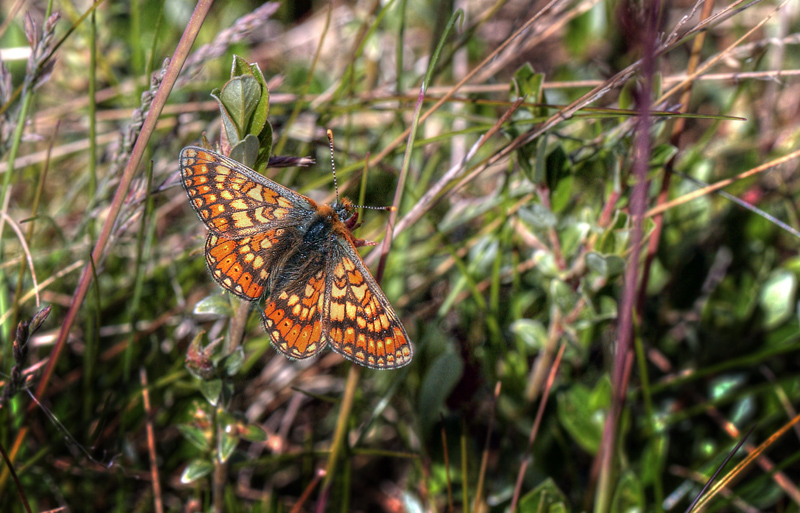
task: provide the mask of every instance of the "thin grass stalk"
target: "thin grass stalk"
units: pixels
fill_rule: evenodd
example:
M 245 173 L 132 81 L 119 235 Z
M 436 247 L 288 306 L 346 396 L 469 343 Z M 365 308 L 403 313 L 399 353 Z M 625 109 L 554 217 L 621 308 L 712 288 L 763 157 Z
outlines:
M 719 53 L 698 67 L 692 74 L 688 74 L 683 80 L 676 84 L 669 90 L 661 95 L 654 103 L 658 104 L 678 93 L 683 91 L 687 87 L 700 75 L 708 69 L 720 62 L 734 49 L 738 47 L 747 39 L 752 35 L 758 33 L 761 29 L 768 21 L 788 4 L 791 0 L 785 0 L 757 24 Z M 705 25 L 707 21 L 718 18 L 715 16 L 702 21 L 698 25 L 698 27 Z M 728 10 L 732 9 L 729 5 Z
M 149 246 L 146 233 L 150 217 L 154 207 L 153 198 L 151 192 L 153 172 L 153 164 L 151 160 L 146 169 L 146 185 L 143 211 L 136 240 L 136 252 L 133 281 L 134 283 L 133 296 L 130 303 L 129 316 L 131 329 L 130 340 L 135 340 L 137 336 L 137 324 L 145 274 L 143 270 L 143 258 L 145 246 Z M 123 360 L 123 370 L 122 379 L 124 383 L 128 381 L 132 364 L 134 344 L 130 343 L 126 345 Z
M 726 187 L 739 181 L 769 170 L 773 168 L 795 159 L 800 158 L 800 150 L 797 150 L 781 157 L 775 159 L 732 177 L 727 179 L 721 180 L 715 183 L 691 192 L 660 205 L 653 207 L 646 212 L 646 217 L 652 217 L 672 208 Z
M 656 437 L 661 436 L 658 432 L 656 425 L 656 413 L 653 407 L 651 390 L 647 364 L 647 360 L 644 346 L 640 335 L 635 335 L 633 339 L 639 375 L 641 382 L 641 390 L 644 403 L 645 421 L 649 437 Z M 660 478 L 655 478 L 653 484 L 654 498 L 654 512 L 659 513 L 663 510 L 664 489 Z M 637 318 L 641 319 L 641 314 L 637 314 Z M 640 287 L 644 289 L 644 282 Z
M 320 469 L 315 474 L 312 480 L 302 493 L 298 500 L 292 508 L 290 513 L 299 513 L 303 511 L 302 507 L 304 506 L 311 494 L 316 488 L 324 474 L 324 470 Z
M 106 0 L 96 0 L 92 7 L 77 20 L 57 43 L 53 46 L 52 50 L 45 60 L 43 64 L 46 64 L 55 54 L 58 49 L 64 42 L 74 31 L 79 24 L 83 22 L 96 7 Z M 4 113 L 22 93 L 25 86 L 24 82 L 18 86 L 11 95 L 6 104 L 0 105 L 0 114 Z M 46 12 L 45 18 L 48 19 L 52 11 L 53 0 L 49 0 L 48 6 Z M 61 4 L 65 6 L 70 4 Z M 13 169 L 13 167 L 9 167 L 9 169 Z
M 158 15 L 155 26 L 153 30 L 153 41 L 150 50 L 150 55 L 146 63 L 144 77 L 150 77 L 156 65 L 155 61 L 157 53 L 157 44 L 159 40 L 158 36 L 163 19 L 164 7 L 167 3 L 162 3 Z M 140 94 L 142 91 L 136 91 Z
M 350 504 L 351 500 L 352 478 L 352 458 L 348 458 L 343 462 L 344 474 L 341 481 L 342 491 L 341 489 L 342 497 L 340 511 L 343 513 L 348 513 L 351 511 Z
M 339 415 L 331 453 L 328 460 L 322 496 L 318 505 L 318 511 L 324 507 L 335 468 L 336 462 L 346 434 L 347 422 L 352 407 L 353 399 L 360 374 L 360 370 L 357 365 L 351 365 L 345 387 L 345 393 Z M 409 139 L 401 173 L 393 203 L 394 210 L 390 212 L 390 219 L 387 225 L 387 235 L 384 239 L 381 249 L 381 259 L 375 275 L 376 282 L 380 284 L 385 268 L 385 261 L 391 242 L 391 227 L 396 217 L 396 212 L 402 198 L 402 193 L 410 164 L 410 157 L 417 126 L 425 88 L 427 84 L 423 83 L 420 92 L 415 112 L 411 135 Z
M 129 188 L 164 105 L 203 22 L 214 0 L 199 0 L 186 28 L 177 46 L 164 78 L 156 94 L 146 118 L 140 135 L 137 139 L 113 200 L 106 220 L 93 250 L 92 259 L 96 260 L 104 254 L 113 227 L 120 212 Z M 36 397 L 43 397 L 68 336 L 70 330 L 88 290 L 91 277 L 89 263 L 84 268 L 77 288 L 49 358 L 48 363 L 37 386 Z M 23 427 L 18 433 L 10 457 L 12 463 L 27 435 L 28 429 L 23 421 Z M 7 466 L 0 477 L 0 496 L 8 479 Z M 36 406 L 32 402 L 26 412 L 31 413 Z
M 469 484 L 468 477 L 468 472 L 467 435 L 466 420 L 462 414 L 461 421 L 461 434 L 460 439 L 461 461 L 462 501 L 462 511 L 467 511 L 469 504 L 469 497 L 468 488 Z
M 453 186 L 445 192 L 451 181 L 455 179 L 466 164 L 489 139 L 501 129 L 503 125 L 524 102 L 524 98 L 518 98 L 488 131 L 484 133 L 470 149 L 462 162 L 448 169 L 436 183 L 428 188 L 424 195 L 418 200 L 412 209 L 397 225 L 397 233 L 401 232 L 421 218 L 433 205 L 435 200 L 439 200 L 457 191 L 460 187 L 469 182 L 473 178 L 488 168 L 488 162 L 493 158 L 489 156 L 475 166 L 471 172 L 462 180 L 461 184 Z
M 524 478 L 527 468 L 532 460 L 532 448 L 538 433 L 539 429 L 555 378 L 564 354 L 567 344 L 565 343 L 560 346 L 543 391 L 535 419 L 533 424 L 517 478 L 510 508 L 510 513 L 516 513 L 517 504 L 521 495 Z
M 215 513 L 224 513 L 225 486 L 227 482 L 228 467 L 227 462 L 223 462 L 219 457 L 220 454 L 218 450 L 219 446 L 222 426 L 219 425 L 219 414 L 222 408 L 216 404 L 213 409 L 212 420 L 212 427 L 214 435 L 212 440 L 211 449 L 214 468 L 212 475 L 212 482 L 211 493 L 212 501 L 211 510 Z
M 83 365 L 82 374 L 84 391 L 82 395 L 83 405 L 83 417 L 85 422 L 90 422 L 94 401 L 94 387 L 92 381 L 94 376 L 99 343 L 99 336 L 102 311 L 101 298 L 97 277 L 96 264 L 90 255 L 90 262 L 93 279 L 91 283 L 93 293 L 88 297 L 86 302 L 89 310 L 85 320 L 86 325 L 85 332 L 85 348 L 83 356 Z
M 96 85 L 97 47 L 97 40 L 96 11 L 92 10 L 89 20 L 90 30 L 89 38 L 90 54 L 90 60 L 88 74 L 88 137 L 89 151 L 88 173 L 89 177 L 88 184 L 89 209 L 93 208 L 96 202 L 97 186 L 97 118 Z M 96 236 L 95 223 L 95 218 L 91 216 L 88 223 L 87 229 L 90 241 L 94 241 Z
M 129 5 L 128 13 L 130 17 L 129 38 L 131 61 L 131 67 L 136 72 L 144 71 L 144 67 L 143 58 L 144 52 L 141 45 L 142 40 L 141 19 L 141 12 L 142 8 L 140 0 L 132 0 Z M 156 36 L 153 41 L 157 40 Z
M 150 403 L 148 383 L 146 369 L 143 367 L 140 368 L 140 382 L 142 386 L 143 407 L 145 415 L 146 431 L 150 469 L 150 474 L 153 492 L 154 509 L 156 513 L 164 513 L 163 501 L 160 482 L 153 424 L 152 419 L 153 417 Z
M 483 295 L 472 273 L 468 267 L 459 256 L 457 250 L 450 244 L 444 244 L 444 248 L 449 252 L 451 258 L 465 280 L 479 311 L 485 312 L 486 324 L 489 330 L 492 342 L 496 345 L 502 341 L 502 331 L 500 327 L 500 322 L 495 312 L 489 308 Z M 441 316 L 453 305 L 453 301 L 447 301 L 442 304 L 439 314 Z
M 797 415 L 785 424 L 765 441 L 754 449 L 750 454 L 741 461 L 727 474 L 708 490 L 708 493 L 697 501 L 693 509 L 702 510 L 709 501 L 718 493 L 730 484 L 736 478 L 741 475 L 744 470 L 758 458 L 781 437 L 796 424 L 800 423 L 800 415 Z
M 501 382 L 497 381 L 494 393 L 486 436 L 482 455 L 476 490 L 472 512 L 479 513 L 484 485 L 486 472 L 488 467 L 489 449 L 496 413 L 497 404 L 502 386 Z
M 757 462 L 764 472 L 765 476 L 770 476 L 775 483 L 779 486 L 794 503 L 800 505 L 800 491 L 797 486 L 793 483 L 792 479 L 779 469 L 778 465 L 774 462 L 766 455 L 762 454 L 757 460 Z M 752 429 L 743 436 L 742 432 L 736 427 L 735 423 L 724 417 L 716 407 L 712 406 L 707 409 L 708 416 L 712 418 L 718 425 L 723 430 L 734 440 L 738 439 L 742 440 L 741 446 L 748 453 L 753 453 L 756 449 L 754 445 L 746 441 L 751 433 Z M 772 440 L 773 444 L 777 440 Z
M 638 96 L 637 107 L 640 112 L 634 142 L 634 156 L 632 168 L 635 181 L 631 195 L 630 210 L 633 224 L 627 265 L 625 271 L 618 320 L 617 337 L 612 374 L 612 394 L 611 403 L 603 432 L 599 455 L 599 480 L 594 509 L 595 513 L 604 513 L 609 510 L 616 483 L 616 464 L 615 457 L 619 435 L 619 419 L 626 399 L 632 361 L 631 344 L 634 333 L 633 316 L 636 303 L 640 253 L 643 234 L 643 222 L 646 209 L 648 186 L 647 176 L 651 151 L 650 130 L 651 123 L 650 114 L 654 76 L 656 68 L 656 22 L 661 3 L 655 2 L 645 9 L 643 24 L 645 28 L 639 33 L 642 40 L 642 86 Z
M 17 14 L 21 7 L 25 4 L 25 0 L 16 0 L 15 2 L 6 14 L 7 16 L 0 24 L 0 39 L 3 36 L 13 20 L 14 20 Z
M 590 91 L 560 110 L 543 123 L 526 133 L 520 135 L 492 157 L 485 165 L 491 165 L 507 157 L 519 148 L 534 140 L 553 128 L 561 122 L 572 117 L 577 111 L 606 95 L 608 92 L 629 80 L 640 68 L 643 60 L 639 60 L 629 66 L 595 87 Z M 720 23 L 731 16 L 737 5 L 741 4 L 743 0 L 736 2 L 712 18 L 704 21 L 686 31 L 681 37 L 676 36 L 678 28 L 657 48 L 655 57 L 665 54 L 683 43 L 689 39 L 708 29 L 716 23 Z M 680 87 L 675 87 L 670 92 L 663 95 L 653 103 L 661 103 L 670 95 L 680 90 Z M 753 31 L 747 31 L 749 35 Z
M 31 209 L 31 218 L 29 222 L 25 238 L 29 245 L 31 244 L 33 237 L 36 219 L 48 173 L 50 160 L 50 155 L 57 135 L 59 131 L 60 121 L 57 121 L 47 149 L 47 157 L 39 177 Z M 13 306 L 12 325 L 17 325 L 19 322 L 19 312 L 21 304 L 21 297 L 23 282 L 23 275 L 25 267 L 25 260 L 21 258 L 17 274 L 19 278 L 17 282 L 13 299 Z
M 349 419 L 352 408 L 361 370 L 360 366 L 356 364 L 350 364 L 340 411 L 337 420 L 336 429 L 334 435 L 333 443 L 326 466 L 321 496 L 317 506 L 317 512 L 324 511 L 325 506 L 336 467 L 339 455 L 342 451 L 345 442 Z
M 501 315 L 500 306 L 500 296 L 502 269 L 503 262 L 506 255 L 514 253 L 513 249 L 505 253 L 504 248 L 513 248 L 513 239 L 512 241 L 513 230 L 510 224 L 506 224 L 501 226 L 498 236 L 498 248 L 495 254 L 490 278 L 489 301 L 490 309 L 497 318 Z M 504 187 L 504 197 L 503 204 L 511 201 L 508 192 L 508 187 Z
M 453 513 L 454 509 L 452 487 L 452 480 L 450 474 L 450 469 L 449 454 L 447 444 L 447 438 L 443 416 L 440 411 L 441 432 L 441 436 L 443 447 L 443 455 L 445 471 L 447 494 L 448 513 Z
M 403 84 L 404 68 L 404 51 L 405 47 L 404 40 L 407 18 L 406 17 L 407 0 L 400 0 L 398 7 L 398 12 L 396 18 L 399 22 L 395 50 L 395 56 L 396 62 L 395 71 L 396 75 L 395 86 L 395 94 L 399 96 L 403 94 L 404 90 Z
M 9 469 L 18 491 L 20 498 L 27 513 L 32 513 L 30 505 L 21 483 L 16 472 L 13 467 L 13 464 L 1 443 L 0 445 L 0 453 L 6 466 L 5 468 Z
M 367 15 L 359 28 L 359 31 L 353 39 L 354 41 L 352 49 L 348 55 L 352 55 L 345 69 L 341 74 L 341 82 L 330 97 L 330 102 L 337 102 L 344 94 L 350 94 L 353 90 L 355 65 L 363 54 L 363 51 L 370 36 L 377 30 L 383 18 L 395 0 L 391 0 L 384 5 L 380 11 L 381 5 L 381 0 L 376 0 L 367 11 Z
M 3 215 L 0 219 L 0 259 L 4 252 L 4 239 L 3 235 L 5 224 L 5 214 L 7 214 L 7 205 L 8 195 L 11 184 L 15 160 L 18 152 L 29 111 L 31 107 L 33 96 L 33 89 L 26 89 L 23 95 L 22 103 L 16 125 L 8 158 L 8 168 L 3 177 L 2 187 L 0 191 L 0 205 Z M 11 325 L 10 318 L 0 324 L 0 339 L 4 345 L 3 354 L 5 361 L 11 361 Z M 9 299 L 5 293 L 0 293 L 0 312 L 5 313 L 9 308 Z M 7 290 L 7 276 L 4 270 L 0 269 L 0 290 Z
M 314 77 L 314 73 L 319 60 L 330 25 L 333 7 L 333 2 L 329 1 L 328 8 L 322 33 L 320 36 L 318 44 L 301 93 L 297 97 L 295 105 L 290 115 L 283 128 L 281 137 L 273 147 L 272 155 L 280 155 L 288 139 L 291 127 L 298 117 L 300 112 L 305 105 L 304 99 L 307 95 Z
M 644 307 L 651 268 L 656 256 L 661 239 L 661 234 L 663 227 L 663 215 L 658 215 L 653 217 L 654 226 L 648 242 L 648 248 L 643 269 L 640 292 L 637 304 L 637 310 L 641 318 L 644 311 Z M 666 164 L 659 194 L 656 201 L 656 205 L 660 205 L 668 201 L 669 188 L 674 167 L 677 160 L 677 155 L 671 158 Z M 693 75 L 699 64 L 706 33 L 702 32 L 693 42 L 692 48 L 686 71 L 686 75 Z M 686 123 L 685 118 L 678 117 L 675 122 L 669 142 L 677 148 L 681 147 L 680 136 L 684 131 Z M 688 112 L 689 104 L 691 100 L 692 86 L 695 82 L 690 82 L 683 92 L 679 104 L 679 112 L 684 113 Z M 705 0 L 700 20 L 704 20 L 711 16 L 715 4 L 715 0 Z
M 237 302 L 238 304 L 235 308 L 234 316 L 231 318 L 228 333 L 228 337 L 225 338 L 222 354 L 227 355 L 231 354 L 236 348 L 240 346 L 244 338 L 248 318 L 250 313 L 251 303 L 246 301 L 239 301 L 238 299 L 231 297 L 232 300 Z
M 393 208 L 390 213 L 385 235 L 380 251 L 380 258 L 376 274 L 376 278 L 380 284 L 385 268 L 385 264 L 392 241 L 392 233 L 397 217 L 398 210 L 401 206 L 402 199 L 411 159 L 411 154 L 418 127 L 421 106 L 423 102 L 425 91 L 428 84 L 423 82 L 419 94 L 413 118 L 400 175 L 392 204 Z

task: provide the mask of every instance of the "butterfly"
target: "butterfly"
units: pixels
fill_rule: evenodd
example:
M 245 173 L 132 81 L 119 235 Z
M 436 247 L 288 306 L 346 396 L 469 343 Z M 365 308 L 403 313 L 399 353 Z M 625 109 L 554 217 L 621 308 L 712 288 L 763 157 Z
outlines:
M 318 204 L 311 199 L 277 183 L 238 162 L 215 152 L 190 145 L 180 152 L 181 182 L 196 213 L 209 230 L 205 245 L 205 257 L 208 270 L 217 283 L 226 290 L 247 301 L 265 301 L 261 314 L 262 326 L 279 352 L 292 359 L 303 359 L 319 354 L 326 345 L 353 362 L 374 369 L 395 369 L 411 363 L 413 351 L 409 338 L 398 316 L 356 250 L 364 242 L 351 234 L 357 222 L 357 208 L 345 198 L 332 204 Z

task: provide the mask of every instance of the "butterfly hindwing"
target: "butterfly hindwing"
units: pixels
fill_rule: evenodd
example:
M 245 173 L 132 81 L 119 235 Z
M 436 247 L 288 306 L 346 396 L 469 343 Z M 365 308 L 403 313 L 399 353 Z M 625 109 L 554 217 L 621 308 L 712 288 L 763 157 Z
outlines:
M 350 360 L 373 369 L 390 369 L 404 366 L 412 360 L 413 352 L 407 333 L 388 300 L 358 254 L 353 244 L 346 238 L 333 245 L 328 258 L 327 269 L 328 279 L 323 316 L 323 329 L 332 348 Z

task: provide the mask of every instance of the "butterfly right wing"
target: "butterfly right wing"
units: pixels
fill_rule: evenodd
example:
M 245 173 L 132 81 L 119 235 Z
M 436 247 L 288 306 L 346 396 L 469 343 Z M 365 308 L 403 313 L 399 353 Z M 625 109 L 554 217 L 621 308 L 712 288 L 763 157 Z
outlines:
M 315 206 L 308 198 L 267 178 L 242 164 L 217 153 L 199 147 L 189 146 L 181 150 L 180 159 L 181 182 L 195 211 L 211 232 L 226 239 L 239 239 L 256 235 L 292 223 L 293 219 L 304 218 L 314 212 Z

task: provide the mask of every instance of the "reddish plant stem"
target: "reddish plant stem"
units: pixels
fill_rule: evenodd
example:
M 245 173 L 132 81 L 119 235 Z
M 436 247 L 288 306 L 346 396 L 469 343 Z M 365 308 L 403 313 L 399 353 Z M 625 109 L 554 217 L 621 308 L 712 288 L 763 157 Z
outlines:
M 617 340 L 612 373 L 612 393 L 611 404 L 595 466 L 599 471 L 598 491 L 594 511 L 599 512 L 608 512 L 615 481 L 615 457 L 619 419 L 624 406 L 632 361 L 633 314 L 636 301 L 644 215 L 646 210 L 648 182 L 647 175 L 652 144 L 649 136 L 651 99 L 655 69 L 656 27 L 657 16 L 660 11 L 660 2 L 654 2 L 646 8 L 644 28 L 639 34 L 642 44 L 642 84 L 637 100 L 638 119 L 634 143 L 634 159 L 632 167 L 635 182 L 630 201 L 630 213 L 632 221 L 631 251 L 625 273 L 617 331 Z

